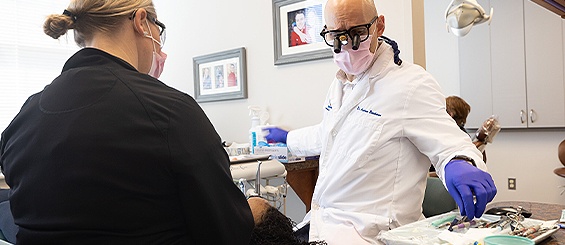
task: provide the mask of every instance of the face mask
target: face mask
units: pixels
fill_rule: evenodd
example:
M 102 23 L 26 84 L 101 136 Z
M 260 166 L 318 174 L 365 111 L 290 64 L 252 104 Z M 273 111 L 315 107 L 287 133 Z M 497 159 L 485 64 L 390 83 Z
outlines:
M 374 54 L 370 52 L 370 48 L 372 36 L 373 35 L 369 35 L 368 40 L 363 42 L 362 41 L 357 51 L 352 49 L 351 45 L 343 46 L 340 53 L 333 53 L 334 61 L 338 67 L 346 73 L 352 75 L 358 75 L 364 72 L 368 69 L 371 64 L 373 60 Z
M 158 52 L 157 54 L 155 44 L 156 43 L 161 46 L 161 43 L 153 38 L 151 30 L 147 21 L 148 20 L 146 20 L 149 30 L 149 34 L 146 34 L 145 37 L 152 39 L 153 43 L 153 51 L 152 64 L 149 72 L 147 73 L 151 76 L 158 79 L 163 71 L 164 67 L 165 59 L 166 61 L 167 55 L 161 50 L 159 54 Z
M 159 54 L 154 51 L 153 54 L 153 58 L 151 68 L 148 74 L 153 77 L 158 79 L 163 71 L 164 67 L 165 59 L 166 61 L 167 55 L 163 52 L 161 50 L 160 54 Z

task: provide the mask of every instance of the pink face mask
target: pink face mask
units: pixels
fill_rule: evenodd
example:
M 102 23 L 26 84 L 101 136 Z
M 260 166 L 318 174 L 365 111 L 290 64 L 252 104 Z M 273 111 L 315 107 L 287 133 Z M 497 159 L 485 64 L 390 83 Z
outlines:
M 334 63 L 342 70 L 346 73 L 352 75 L 358 75 L 366 71 L 369 67 L 373 61 L 374 53 L 370 52 L 370 47 L 371 43 L 372 35 L 369 35 L 368 40 L 361 42 L 359 48 L 354 51 L 350 45 L 343 46 L 340 53 L 334 53 Z
M 164 52 L 156 53 L 154 50 L 153 54 L 153 58 L 151 68 L 148 74 L 153 77 L 158 79 L 163 71 L 164 67 L 165 59 L 166 61 L 167 56 Z
M 155 44 L 156 42 L 159 46 L 163 45 L 158 41 L 154 39 L 152 35 L 151 28 L 149 28 L 149 33 L 144 36 L 153 40 L 153 51 L 152 64 L 149 72 L 147 74 L 151 76 L 158 79 L 163 71 L 164 67 L 165 59 L 166 61 L 167 56 L 162 50 L 158 53 L 157 54 Z M 149 27 L 147 20 L 146 21 L 146 22 L 148 26 Z

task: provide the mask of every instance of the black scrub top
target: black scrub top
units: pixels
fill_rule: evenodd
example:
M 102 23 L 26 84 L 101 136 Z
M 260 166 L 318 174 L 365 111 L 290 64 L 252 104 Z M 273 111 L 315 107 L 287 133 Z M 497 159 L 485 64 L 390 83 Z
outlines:
M 233 183 L 229 169 L 229 159 L 213 126 L 199 105 L 190 97 L 137 70 L 125 61 L 97 49 L 86 48 L 79 51 L 67 61 L 60 76 L 42 91 L 30 97 L 2 135 L 0 149 L 0 165 L 12 190 L 11 204 L 15 222 L 20 228 L 17 240 L 19 244 L 248 244 L 254 224 L 252 215 L 244 196 Z

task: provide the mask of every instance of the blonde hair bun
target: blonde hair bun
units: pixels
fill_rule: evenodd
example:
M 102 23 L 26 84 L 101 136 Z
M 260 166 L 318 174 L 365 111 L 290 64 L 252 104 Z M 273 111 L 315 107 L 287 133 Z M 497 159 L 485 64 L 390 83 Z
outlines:
M 57 39 L 61 36 L 67 33 L 68 30 L 73 28 L 74 23 L 72 18 L 66 15 L 58 14 L 53 14 L 48 16 L 45 22 L 43 27 L 44 31 L 44 33 L 51 37 L 55 39 Z

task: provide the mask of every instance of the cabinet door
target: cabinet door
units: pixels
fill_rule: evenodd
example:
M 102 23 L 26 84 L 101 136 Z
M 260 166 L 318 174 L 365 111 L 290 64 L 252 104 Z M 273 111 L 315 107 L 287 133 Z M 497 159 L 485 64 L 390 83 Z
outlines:
M 563 55 L 563 30 L 561 17 L 536 4 L 526 0 L 524 4 L 525 15 L 524 24 L 525 22 L 526 74 L 528 113 L 529 127 L 561 127 L 565 126 L 565 107 Z
M 490 26 L 484 22 L 483 24 L 472 27 L 471 31 L 465 36 L 459 38 L 460 69 L 460 85 L 461 97 L 468 102 L 471 107 L 471 112 L 467 118 L 466 128 L 478 128 L 492 113 L 492 100 L 491 77 L 491 61 Z M 490 1 L 486 0 L 479 0 L 478 2 L 485 10 L 488 14 L 490 11 Z
M 493 114 L 497 115 L 500 123 L 503 128 L 527 128 L 526 83 L 526 69 L 524 49 L 524 0 L 494 0 L 490 2 L 494 10 L 494 15 L 491 24 L 492 85 L 493 95 Z

